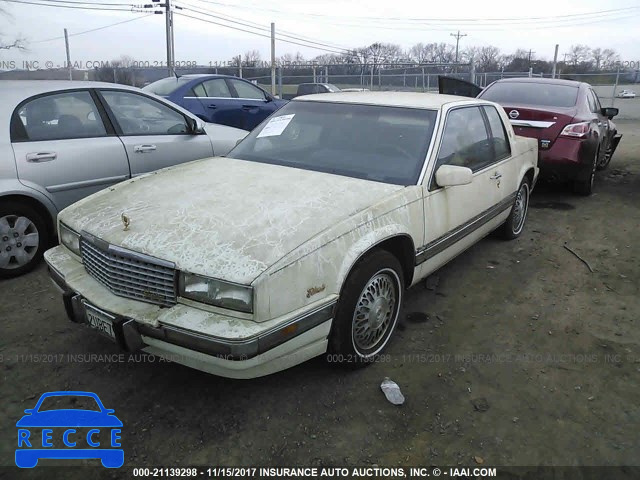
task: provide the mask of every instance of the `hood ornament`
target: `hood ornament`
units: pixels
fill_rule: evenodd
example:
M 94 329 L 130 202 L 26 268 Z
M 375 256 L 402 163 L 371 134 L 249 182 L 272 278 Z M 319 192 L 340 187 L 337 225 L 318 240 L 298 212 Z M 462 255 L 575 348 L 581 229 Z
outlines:
M 129 230 L 130 222 L 130 218 L 123 212 L 121 215 L 121 219 L 124 226 L 123 231 L 127 231 Z

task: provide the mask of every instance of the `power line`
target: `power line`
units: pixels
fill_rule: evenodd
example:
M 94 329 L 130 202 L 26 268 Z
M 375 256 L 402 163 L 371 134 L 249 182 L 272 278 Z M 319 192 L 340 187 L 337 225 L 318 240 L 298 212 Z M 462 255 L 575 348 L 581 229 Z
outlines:
M 97 7 L 73 5 L 52 4 L 48 3 L 37 3 L 33 1 L 21 0 L 3 0 L 10 3 L 33 5 L 60 8 L 75 9 L 88 10 L 111 11 L 125 11 L 129 12 L 133 11 L 136 6 L 132 5 L 130 9 L 118 8 L 113 8 Z
M 333 43 L 325 42 L 318 42 L 313 39 L 301 35 L 295 32 L 287 31 L 289 30 L 278 29 L 278 35 L 312 43 L 314 43 L 331 48 L 348 51 L 352 49 L 347 47 Z M 185 3 L 181 0 L 180 4 L 188 5 L 200 9 L 220 18 L 229 21 L 233 21 L 231 19 L 238 21 L 242 21 L 247 27 L 251 25 L 262 30 L 269 31 L 266 27 L 255 22 L 238 18 L 231 15 L 220 12 L 207 9 L 206 8 Z M 207 3 L 202 0 L 194 0 L 200 2 Z
M 69 34 L 68 37 L 76 36 L 101 30 L 115 26 L 139 20 L 154 15 L 152 14 L 145 15 L 126 20 L 96 28 L 80 32 Z M 64 35 L 59 37 L 57 37 L 28 42 L 31 44 L 41 43 L 63 39 L 64 39 Z
M 181 16 L 201 21 L 207 23 L 218 25 L 227 28 L 267 38 L 270 38 L 270 35 L 264 34 L 225 24 L 211 20 L 201 18 L 190 15 L 177 11 L 176 10 L 175 14 Z M 318 47 L 298 42 L 292 40 L 288 40 L 280 38 L 279 41 L 283 42 L 297 45 L 318 50 L 326 51 L 332 53 L 340 55 L 348 55 L 348 53 L 332 50 L 326 48 Z
M 227 22 L 237 24 L 258 30 L 270 32 L 270 29 L 251 22 L 253 25 L 249 23 L 234 20 L 229 17 L 221 16 L 187 7 L 183 7 L 185 10 L 214 18 L 220 19 Z M 349 53 L 349 48 L 335 47 L 331 45 L 313 40 L 308 40 L 297 36 L 279 32 L 277 35 L 280 37 L 284 37 L 303 42 L 340 51 L 335 53 Z M 280 38 L 277 40 L 284 41 L 284 39 Z M 252 26 L 257 25 L 259 26 Z
M 425 23 L 431 25 L 438 22 L 451 22 L 458 24 L 469 22 L 473 23 L 484 22 L 528 22 L 541 20 L 546 22 L 564 18 L 569 19 L 579 19 L 582 17 L 599 16 L 616 12 L 625 12 L 629 10 L 640 9 L 640 6 L 632 6 L 630 7 L 604 10 L 574 14 L 542 16 L 537 17 L 485 18 L 418 18 L 396 17 L 377 17 L 365 16 L 351 17 L 355 20 L 378 22 L 403 22 L 411 24 L 420 23 Z M 197 0 L 204 3 L 244 10 L 260 10 L 296 16 L 303 16 L 329 19 L 332 21 L 336 19 L 341 20 L 345 19 L 344 15 L 337 16 L 333 15 L 310 13 L 305 12 L 285 11 L 277 9 L 261 7 L 254 4 L 250 7 L 209 0 Z

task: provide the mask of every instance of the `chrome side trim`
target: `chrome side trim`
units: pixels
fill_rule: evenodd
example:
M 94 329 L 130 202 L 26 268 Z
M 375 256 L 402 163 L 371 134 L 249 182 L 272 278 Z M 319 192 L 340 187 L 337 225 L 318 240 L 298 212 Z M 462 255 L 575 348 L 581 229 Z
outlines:
M 515 120 L 511 119 L 510 121 L 513 126 L 530 127 L 535 128 L 548 128 L 554 125 L 556 122 L 543 121 L 525 120 Z
M 337 300 L 330 303 L 316 308 L 272 329 L 254 336 L 240 340 L 232 340 L 204 335 L 197 332 L 171 326 L 152 327 L 148 325 L 137 323 L 137 330 L 139 334 L 180 346 L 192 350 L 230 360 L 246 360 L 266 352 L 333 318 Z
M 418 265 L 440 253 L 471 233 L 487 223 L 505 210 L 511 207 L 518 192 L 514 192 L 502 201 L 469 220 L 469 221 L 450 231 L 417 250 L 415 264 Z

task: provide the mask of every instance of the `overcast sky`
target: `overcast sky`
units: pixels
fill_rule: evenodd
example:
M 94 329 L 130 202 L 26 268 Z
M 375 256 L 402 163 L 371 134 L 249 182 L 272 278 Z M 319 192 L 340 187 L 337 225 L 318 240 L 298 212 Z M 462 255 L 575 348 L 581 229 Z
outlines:
M 270 56 L 270 42 L 267 38 L 186 17 L 188 15 L 247 29 L 238 23 L 230 24 L 210 15 L 216 15 L 269 28 L 270 22 L 276 22 L 276 31 L 322 43 L 329 50 L 367 45 L 376 41 L 397 43 L 406 49 L 419 42 L 456 42 L 449 34 L 458 30 L 467 35 L 461 38 L 460 47 L 495 45 L 505 53 L 512 53 L 516 48 L 533 49 L 535 58 L 552 59 L 555 43 L 560 44 L 560 60 L 571 44 L 583 43 L 591 47 L 614 48 L 624 61 L 640 61 L 640 6 L 637 0 L 561 2 L 557 0 L 538 0 L 531 2 L 463 0 L 430 2 L 423 0 L 360 0 L 354 1 L 310 0 L 173 0 L 184 7 L 175 18 L 175 48 L 177 61 L 196 61 L 200 64 L 227 60 L 248 50 L 257 49 L 265 60 Z M 0 18 L 0 33 L 5 41 L 20 34 L 29 40 L 29 52 L 0 51 L 0 60 L 34 60 L 61 63 L 65 60 L 64 40 L 60 39 L 66 26 L 70 34 L 71 56 L 73 61 L 110 60 L 126 55 L 145 61 L 166 61 L 164 15 L 144 15 L 127 11 L 90 11 L 13 3 L 0 0 L 0 6 L 12 14 L 12 18 Z M 276 54 L 301 52 L 308 58 L 328 52 L 277 41 Z M 80 35 L 74 34 L 135 18 L 131 22 Z M 99 3 L 129 4 L 129 0 L 103 0 Z

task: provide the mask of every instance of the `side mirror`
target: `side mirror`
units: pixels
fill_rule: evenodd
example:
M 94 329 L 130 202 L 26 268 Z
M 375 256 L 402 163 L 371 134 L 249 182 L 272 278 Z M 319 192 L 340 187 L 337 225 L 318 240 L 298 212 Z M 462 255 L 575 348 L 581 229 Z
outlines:
M 204 127 L 199 121 L 195 119 L 190 117 L 186 117 L 188 129 L 188 133 L 195 135 L 199 134 L 204 133 Z
M 274 101 L 274 97 L 271 95 L 267 93 L 265 95 L 265 101 L 268 103 Z
M 28 414 L 32 414 L 34 410 L 35 409 L 26 409 L 25 408 L 24 413 Z
M 105 413 L 109 415 L 115 413 L 115 410 L 113 409 L 105 409 L 104 412 Z
M 442 187 L 464 185 L 472 183 L 473 174 L 472 170 L 466 167 L 450 165 L 441 165 L 436 172 L 435 178 L 438 185 Z
M 610 107 L 604 107 L 602 108 L 601 109 L 601 114 L 605 116 L 610 119 L 611 119 L 620 113 L 618 108 Z

